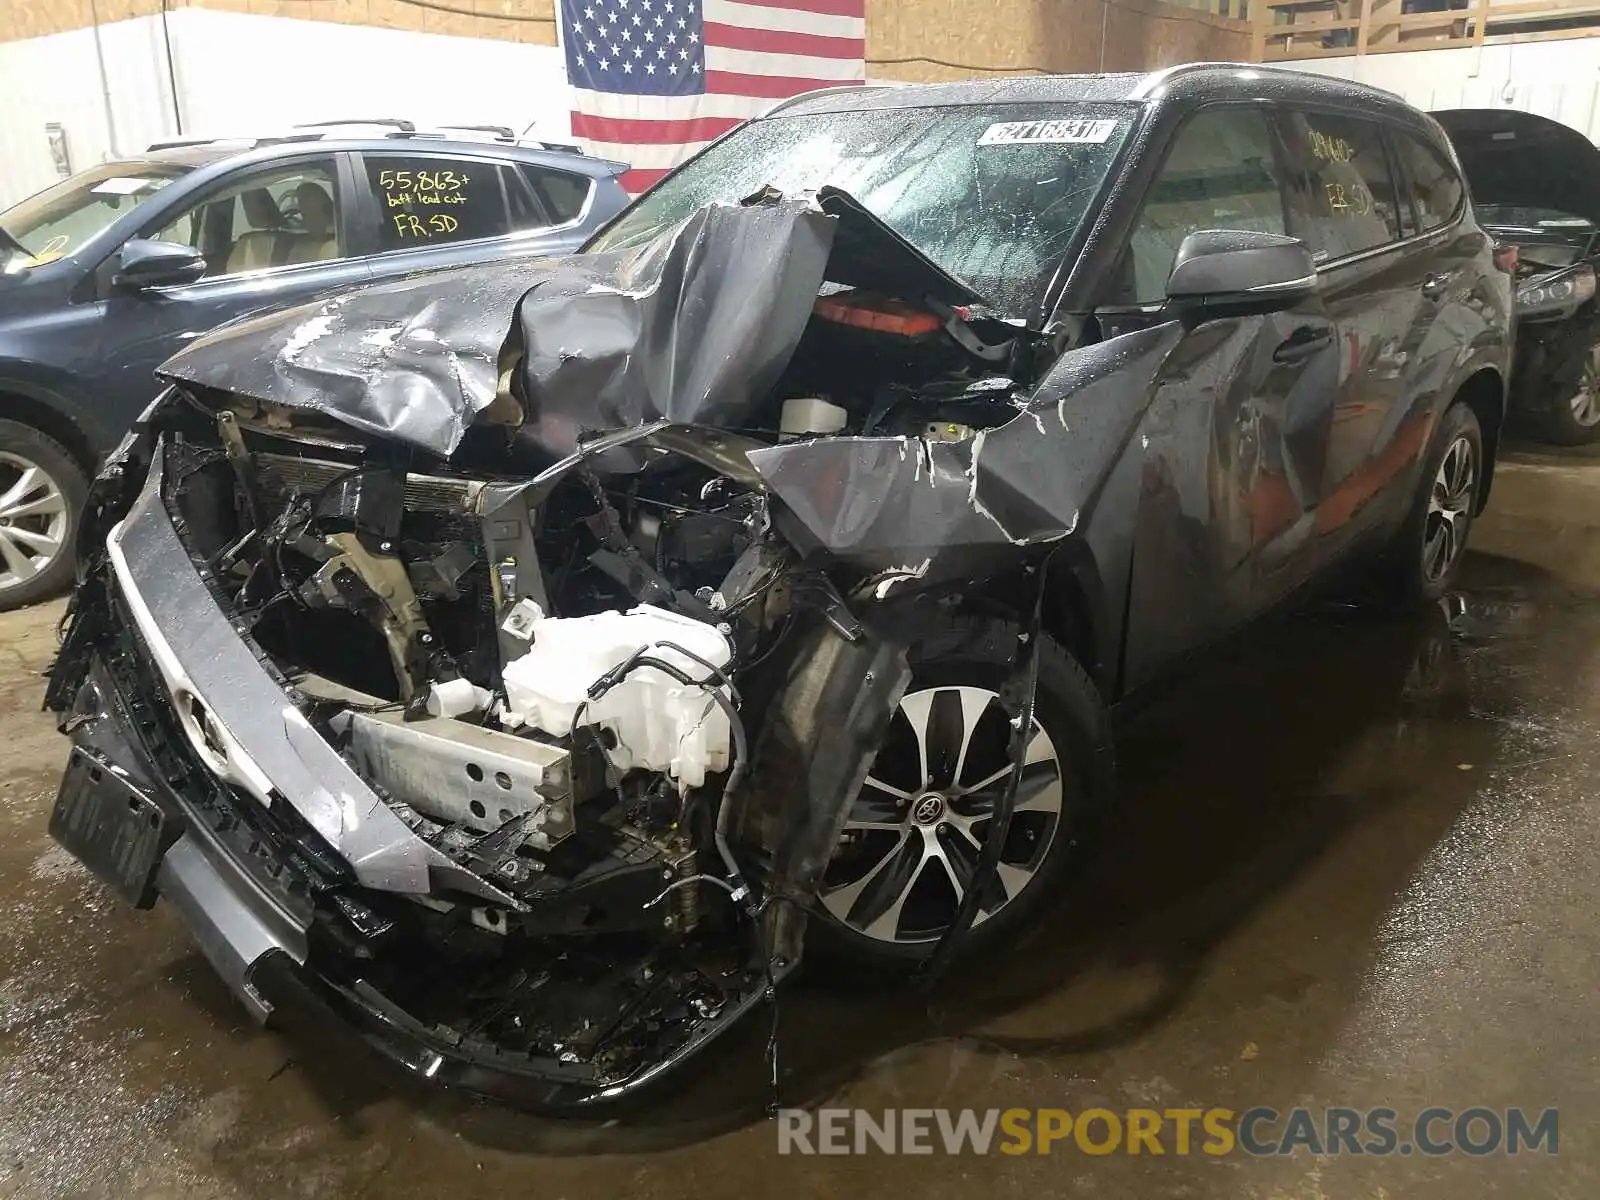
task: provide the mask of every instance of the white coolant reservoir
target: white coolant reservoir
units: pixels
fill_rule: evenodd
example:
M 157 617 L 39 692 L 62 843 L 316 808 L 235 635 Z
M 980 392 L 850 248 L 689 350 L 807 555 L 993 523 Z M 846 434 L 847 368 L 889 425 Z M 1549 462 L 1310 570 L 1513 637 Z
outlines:
M 847 410 L 816 397 L 801 397 L 784 400 L 780 417 L 780 439 L 785 440 L 808 436 L 822 436 L 837 433 L 845 428 L 849 415 Z
M 620 769 L 640 768 L 661 771 L 688 787 L 701 787 L 707 773 L 728 769 L 731 732 L 726 714 L 703 688 L 684 684 L 656 667 L 638 666 L 597 700 L 587 700 L 591 684 L 641 650 L 679 669 L 694 680 L 709 680 L 711 673 L 697 657 L 721 669 L 731 660 L 729 640 L 714 626 L 655 607 L 641 606 L 625 613 L 613 611 L 577 618 L 541 618 L 530 622 L 531 648 L 503 669 L 508 719 L 560 738 L 570 735 L 580 707 L 587 703 L 580 722 L 611 730 L 617 744 L 607 750 L 611 761 Z

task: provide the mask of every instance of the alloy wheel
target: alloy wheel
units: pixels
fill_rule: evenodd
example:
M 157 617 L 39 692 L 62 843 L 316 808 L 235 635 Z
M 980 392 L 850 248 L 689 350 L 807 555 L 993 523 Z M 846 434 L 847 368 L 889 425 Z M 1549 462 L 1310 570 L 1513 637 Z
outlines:
M 902 700 L 887 738 L 851 811 L 824 880 L 821 903 L 836 920 L 866 938 L 895 944 L 936 940 L 953 921 L 970 883 L 989 832 L 994 807 L 1013 772 L 1009 752 L 1010 723 L 995 692 L 980 687 L 940 686 L 909 692 Z M 1064 801 L 1062 767 L 1055 743 L 1035 717 L 1018 785 L 1012 819 L 994 878 L 979 903 L 973 924 L 981 923 L 1015 900 L 1036 876 L 1061 828 Z
M 1447 577 L 1465 548 L 1467 531 L 1471 521 L 1476 487 L 1476 453 L 1472 440 L 1459 435 L 1446 450 L 1430 490 L 1423 546 L 1423 574 L 1428 583 L 1437 583 Z
M 1592 347 L 1586 360 L 1580 385 L 1569 401 L 1574 421 L 1581 427 L 1592 428 L 1600 424 L 1600 345 Z
M 64 551 L 69 521 L 67 503 L 59 483 L 35 463 L 18 454 L 0 451 L 0 592 L 23 585 L 51 566 Z

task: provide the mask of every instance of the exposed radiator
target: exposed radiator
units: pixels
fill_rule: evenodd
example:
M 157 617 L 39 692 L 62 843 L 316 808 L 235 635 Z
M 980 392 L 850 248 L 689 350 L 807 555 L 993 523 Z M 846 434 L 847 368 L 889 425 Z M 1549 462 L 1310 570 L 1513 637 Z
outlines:
M 265 490 L 280 500 L 294 490 L 304 495 L 315 493 L 352 468 L 346 463 L 270 453 L 257 453 L 253 456 L 259 482 Z M 447 477 L 409 474 L 406 481 L 405 506 L 408 511 L 434 513 L 453 516 L 471 516 L 477 512 L 477 499 L 484 486 L 481 482 Z

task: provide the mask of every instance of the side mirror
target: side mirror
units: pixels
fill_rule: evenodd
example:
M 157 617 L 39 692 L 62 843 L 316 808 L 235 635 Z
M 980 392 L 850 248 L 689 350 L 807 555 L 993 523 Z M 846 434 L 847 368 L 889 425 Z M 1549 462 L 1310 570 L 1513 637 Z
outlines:
M 147 239 L 132 239 L 120 251 L 118 269 L 111 279 L 113 287 L 124 290 L 138 291 L 156 287 L 191 283 L 203 277 L 207 266 L 205 259 L 192 247 L 169 242 Z
M 1180 245 L 1166 289 L 1168 299 L 1176 305 L 1207 310 L 1234 310 L 1273 311 L 1290 307 L 1315 292 L 1317 281 L 1314 262 L 1306 244 L 1298 239 L 1275 234 L 1230 230 L 1206 230 L 1188 234 Z

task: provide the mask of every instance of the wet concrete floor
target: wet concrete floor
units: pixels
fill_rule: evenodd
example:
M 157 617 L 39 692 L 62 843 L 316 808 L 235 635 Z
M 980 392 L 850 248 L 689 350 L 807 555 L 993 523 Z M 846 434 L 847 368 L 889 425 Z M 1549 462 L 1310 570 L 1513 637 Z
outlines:
M 44 829 L 65 747 L 37 706 L 59 604 L 0 619 L 0 1197 L 790 1197 L 852 1194 L 1143 1197 L 1594 1197 L 1600 1181 L 1600 459 L 1521 454 L 1504 466 L 1490 514 L 1478 525 L 1457 611 L 1379 620 L 1333 603 L 1254 632 L 1197 677 L 1130 721 L 1122 746 L 1126 794 L 1106 848 L 1055 920 L 999 966 L 963 973 L 939 994 L 880 996 L 816 981 L 785 1000 L 780 1045 L 788 1102 L 809 1105 L 917 1108 L 1395 1108 L 1401 1133 L 1426 1106 L 1559 1109 L 1559 1155 L 1178 1156 L 1169 1126 L 1164 1154 L 1088 1156 L 1066 1140 L 1049 1155 L 780 1157 L 762 1082 L 760 1029 L 649 1108 L 609 1123 L 553 1122 L 421 1088 L 302 1009 L 289 1010 L 283 1031 L 256 1030 L 211 974 L 171 912 L 124 910 L 51 843 Z

